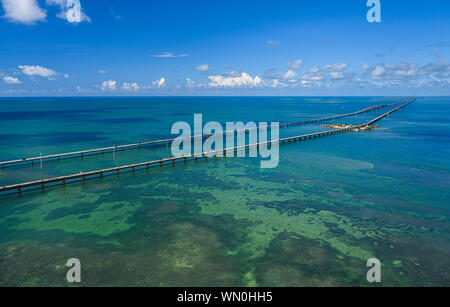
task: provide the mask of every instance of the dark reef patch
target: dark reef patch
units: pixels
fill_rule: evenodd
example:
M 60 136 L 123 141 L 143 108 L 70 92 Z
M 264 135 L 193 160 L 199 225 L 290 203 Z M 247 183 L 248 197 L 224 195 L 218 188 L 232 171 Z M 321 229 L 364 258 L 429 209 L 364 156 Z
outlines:
M 96 206 L 92 204 L 88 203 L 80 203 L 73 207 L 68 207 L 58 208 L 50 212 L 44 219 L 44 221 L 50 221 L 54 220 L 59 219 L 66 216 L 75 215 L 85 214 L 90 212 L 96 208 Z

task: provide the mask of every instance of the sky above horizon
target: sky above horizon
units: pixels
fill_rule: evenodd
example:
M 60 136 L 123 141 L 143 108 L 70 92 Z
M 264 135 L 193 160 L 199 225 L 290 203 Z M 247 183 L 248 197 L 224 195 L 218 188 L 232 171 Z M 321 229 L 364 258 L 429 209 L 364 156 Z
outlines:
M 421 1 L 393 0 L 381 0 L 381 22 L 368 22 L 366 0 L 337 1 L 325 0 L 310 1 L 262 0 L 197 1 L 83 0 L 0 0 L 0 96 L 16 96 L 201 95 L 342 95 L 422 95 L 450 96 L 450 0 Z

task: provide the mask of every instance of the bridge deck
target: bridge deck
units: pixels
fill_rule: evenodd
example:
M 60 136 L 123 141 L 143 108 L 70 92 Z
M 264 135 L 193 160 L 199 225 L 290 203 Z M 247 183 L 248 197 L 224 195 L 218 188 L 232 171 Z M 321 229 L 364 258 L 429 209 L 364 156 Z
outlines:
M 171 157 L 162 159 L 139 163 L 104 169 L 52 178 L 39 180 L 0 187 L 0 193 L 15 190 L 19 193 L 22 193 L 23 189 L 37 187 L 44 189 L 46 184 L 59 183 L 65 185 L 70 181 L 82 179 L 80 180 L 84 181 L 89 177 L 97 176 L 102 179 L 104 175 L 113 173 L 120 174 L 120 171 L 126 170 L 130 170 L 134 172 L 136 168 L 143 167 L 147 169 L 156 166 L 162 167 L 168 164 L 174 164 L 178 161 L 186 162 L 189 160 L 197 160 L 201 158 L 207 159 L 212 156 L 219 154 L 223 154 L 226 155 L 239 150 L 244 150 L 253 147 L 266 146 L 275 143 L 281 144 L 300 141 L 319 137 L 343 133 L 351 131 L 355 128 L 365 127 L 374 123 L 413 102 L 416 99 L 411 99 L 411 100 L 388 112 L 366 123 L 350 128 L 336 129 L 289 137 L 280 139 L 228 148 L 193 154 L 183 156 Z

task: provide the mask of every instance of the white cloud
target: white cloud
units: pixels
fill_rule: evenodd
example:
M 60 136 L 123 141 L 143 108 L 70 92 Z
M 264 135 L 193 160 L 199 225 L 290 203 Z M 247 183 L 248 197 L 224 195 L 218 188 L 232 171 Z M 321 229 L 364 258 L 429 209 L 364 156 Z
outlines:
M 65 75 L 64 73 L 64 78 L 67 79 L 71 78 L 70 77 L 70 75 L 66 73 Z
M 21 84 L 21 81 L 17 78 L 8 76 L 4 76 L 6 77 L 3 77 L 3 81 L 7 84 Z
M 185 57 L 189 56 L 186 54 L 182 54 L 176 55 L 169 52 L 165 52 L 165 53 L 153 55 L 149 55 L 152 57 L 159 58 L 175 58 Z
M 303 80 L 300 81 L 301 86 L 306 87 L 311 87 L 311 81 Z
M 195 82 L 189 78 L 186 78 L 187 87 L 191 88 L 195 86 Z
M 46 21 L 46 12 L 40 8 L 38 2 L 35 0 L 1 0 L 5 14 L 4 17 L 13 22 L 21 23 L 26 24 L 33 24 L 38 21 Z
M 205 72 L 210 70 L 210 68 L 208 64 L 202 64 L 198 66 L 197 65 L 196 70 L 200 71 Z
M 272 79 L 272 84 L 271 86 L 275 88 L 279 87 L 280 85 L 280 81 L 278 79 L 274 79 L 273 81 Z
M 323 68 L 324 71 L 339 72 L 343 71 L 347 68 L 349 64 L 347 63 L 335 63 L 337 64 L 327 65 Z
M 313 74 L 320 73 L 321 71 L 321 69 L 317 66 L 313 66 L 315 67 L 311 67 L 310 70 L 309 68 L 307 72 Z
M 281 43 L 279 41 L 273 40 L 268 40 L 267 43 L 269 46 L 277 46 Z
M 108 80 L 103 82 L 101 88 L 102 91 L 111 90 L 113 91 L 117 89 L 117 83 L 116 81 Z
M 291 79 L 295 78 L 297 74 L 296 73 L 296 72 L 292 70 L 288 70 L 283 76 L 284 79 Z
M 346 75 L 345 71 L 349 64 L 347 63 L 338 63 L 334 64 L 329 64 L 321 67 L 317 66 L 312 67 L 306 71 L 302 78 L 303 82 L 299 83 L 303 86 L 318 86 L 322 84 L 319 82 L 326 80 L 328 74 L 331 79 L 335 82 L 339 80 L 345 79 L 347 75 Z
M 299 59 L 296 60 L 291 63 L 288 63 L 288 67 L 292 69 L 298 69 L 302 66 L 303 62 L 303 60 Z
M 365 65 L 362 65 L 362 69 L 359 73 L 359 74 L 364 75 L 368 74 L 369 72 L 369 68 L 371 67 L 367 64 L 363 64 Z
M 221 87 L 244 87 L 242 86 L 253 87 L 263 85 L 263 81 L 260 77 L 256 76 L 253 78 L 248 74 L 244 72 L 240 74 L 234 72 L 229 76 L 218 75 L 216 76 L 209 76 L 210 81 L 209 86 L 214 88 Z
M 381 78 L 386 71 L 382 66 L 377 66 L 372 72 L 372 78 L 375 79 L 381 79 Z
M 166 81 L 164 77 L 160 78 L 162 79 L 152 82 L 153 87 L 154 86 L 157 86 L 159 88 L 164 87 L 166 85 Z
M 278 79 L 273 79 L 271 84 L 269 86 L 274 88 L 287 87 L 290 85 L 285 82 L 286 81 L 281 81 Z M 291 79 L 290 81 L 292 81 Z
M 333 72 L 335 71 L 331 72 L 330 71 L 330 75 L 332 79 L 344 79 L 345 77 L 343 72 Z
M 57 16 L 62 19 L 64 19 L 71 23 L 79 23 L 84 21 L 91 22 L 91 20 L 84 12 L 81 6 L 80 0 L 46 0 L 46 5 L 55 5 L 60 7 L 61 11 Z
M 360 74 L 365 75 L 369 75 L 373 81 L 372 84 L 378 87 L 397 87 L 401 86 L 412 87 L 420 87 L 429 86 L 433 87 L 440 86 L 446 86 L 448 83 L 448 79 L 450 76 L 450 65 L 443 58 L 439 62 L 429 63 L 423 66 L 417 63 L 405 62 L 380 64 L 374 67 L 365 66 Z
M 98 73 L 101 74 L 105 74 L 108 72 L 104 70 L 99 70 Z
M 54 70 L 36 65 L 37 66 L 23 65 L 22 65 L 17 66 L 21 69 L 22 73 L 23 73 L 29 76 L 35 76 L 35 75 L 48 78 L 50 79 L 57 74 Z
M 306 81 L 322 81 L 323 79 L 323 78 L 320 67 L 314 66 L 306 71 L 306 72 L 303 76 L 303 80 Z
M 122 89 L 132 91 L 137 91 L 141 88 L 140 87 L 137 83 L 130 83 L 124 82 L 122 85 Z

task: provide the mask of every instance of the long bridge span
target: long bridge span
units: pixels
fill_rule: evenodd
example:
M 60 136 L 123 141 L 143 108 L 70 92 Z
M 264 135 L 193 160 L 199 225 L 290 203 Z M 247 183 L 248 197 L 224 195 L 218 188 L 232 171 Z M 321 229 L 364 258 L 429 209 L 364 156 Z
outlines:
M 121 151 L 134 149 L 138 149 L 144 147 L 169 144 L 176 139 L 186 139 L 184 138 L 169 138 L 167 139 L 122 145 L 71 152 L 47 155 L 37 157 L 23 158 L 0 162 L 0 167 L 3 169 L 7 167 L 29 165 L 33 166 L 35 162 L 43 162 L 47 161 L 83 157 L 90 155 L 101 154 L 117 151 Z M 382 109 L 399 104 L 414 100 L 414 98 L 409 98 L 409 99 L 389 104 L 384 104 L 371 107 L 361 110 L 355 112 L 307 120 L 283 123 L 280 124 L 280 128 L 285 128 L 334 120 L 345 118 Z M 202 138 L 217 134 L 227 134 L 244 131 L 248 132 L 250 130 L 268 128 L 272 127 L 272 125 L 260 127 L 251 129 L 247 129 L 219 132 L 221 133 L 213 133 L 187 137 L 192 139 L 197 138 Z
M 145 162 L 115 167 L 69 175 L 46 179 L 39 180 L 0 187 L 0 193 L 15 191 L 20 194 L 26 190 L 45 189 L 47 185 L 54 184 L 59 184 L 63 186 L 69 183 L 84 182 L 88 179 L 101 178 L 108 175 L 118 175 L 123 171 L 132 171 L 133 173 L 138 169 L 144 168 L 148 170 L 153 167 L 161 167 L 179 162 L 186 162 L 194 160 L 196 161 L 202 158 L 206 159 L 219 153 L 226 155 L 230 153 L 248 149 L 254 147 L 267 146 L 276 143 L 281 144 L 306 141 L 305 140 L 349 132 L 356 128 L 362 128 L 371 125 L 413 102 L 416 99 L 412 98 L 401 105 L 375 118 L 368 122 L 348 128 L 339 129 L 335 129 L 307 134 L 300 135 L 257 143 L 214 150 L 206 152 L 196 153 L 183 156 L 172 157 Z

